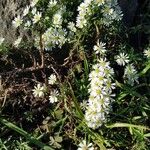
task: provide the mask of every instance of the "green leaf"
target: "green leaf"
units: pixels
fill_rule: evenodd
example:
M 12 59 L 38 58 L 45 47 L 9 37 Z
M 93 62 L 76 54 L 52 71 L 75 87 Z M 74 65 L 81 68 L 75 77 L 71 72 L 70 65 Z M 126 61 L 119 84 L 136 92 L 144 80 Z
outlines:
M 121 127 L 134 128 L 142 129 L 146 130 L 150 130 L 150 128 L 143 126 L 139 125 L 135 125 L 126 123 L 115 123 L 111 125 L 106 125 L 107 128 L 116 128 Z
M 0 123 L 15 131 L 26 138 L 28 141 L 37 146 L 40 148 L 42 148 L 44 150 L 54 150 L 52 148 L 41 142 L 29 134 L 25 131 L 14 124 L 4 119 L 0 118 Z

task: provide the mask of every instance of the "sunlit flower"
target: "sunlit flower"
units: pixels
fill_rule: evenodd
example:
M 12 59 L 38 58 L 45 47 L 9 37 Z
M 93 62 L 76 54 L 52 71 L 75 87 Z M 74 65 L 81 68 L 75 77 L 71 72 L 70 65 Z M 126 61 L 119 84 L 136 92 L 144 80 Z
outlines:
M 130 64 L 125 67 L 124 76 L 123 76 L 125 80 L 125 82 L 126 82 L 132 86 L 133 86 L 136 81 L 138 84 L 138 79 L 139 77 L 137 71 L 134 66 L 133 64 Z
M 62 24 L 62 17 L 60 13 L 56 13 L 53 17 L 53 23 L 56 27 L 60 27 L 58 26 Z
M 76 32 L 76 28 L 74 23 L 73 22 L 69 22 L 68 25 L 68 27 L 71 31 Z
M 34 16 L 36 14 L 37 10 L 36 6 L 35 9 L 34 7 L 31 12 Z
M 57 79 L 55 74 L 51 74 L 49 78 L 48 79 L 48 83 L 51 85 L 55 84 Z
M 29 5 L 32 7 L 33 7 L 37 4 L 39 0 L 32 0 L 31 4 Z
M 15 16 L 15 18 L 12 22 L 14 27 L 16 28 L 20 26 L 21 25 L 23 21 L 20 16 L 19 14 L 16 18 Z
M 26 16 L 29 12 L 30 6 L 26 6 L 26 7 L 23 12 L 23 16 Z
M 40 84 L 36 84 L 38 85 L 33 87 L 35 88 L 31 91 L 33 91 L 33 95 L 36 97 L 43 97 L 44 95 L 45 90 L 45 86 L 41 86 Z
M 18 38 L 14 43 L 13 45 L 16 47 L 18 47 L 22 39 L 22 37 L 18 37 Z
M 41 18 L 42 14 L 39 12 L 38 12 L 34 15 L 33 22 L 34 24 L 38 22 Z
M 97 46 L 96 44 L 93 49 L 94 49 L 95 53 L 98 54 L 104 55 L 106 51 L 105 47 L 105 43 L 99 42 L 97 42 Z
M 4 41 L 5 39 L 2 37 L 0 37 L 0 46 Z
M 76 150 L 94 150 L 93 144 L 91 143 L 88 144 L 84 139 L 79 145 L 79 148 Z
M 98 5 L 99 6 L 105 3 L 105 0 L 95 0 L 95 1 Z
M 58 91 L 59 90 L 55 90 L 51 92 L 49 98 L 50 103 L 54 103 L 58 101 L 58 98 L 57 98 L 59 94 Z
M 125 66 L 125 63 L 126 65 L 129 61 L 129 56 L 128 55 L 124 53 L 120 53 L 120 54 L 116 56 L 116 63 L 117 61 L 118 65 L 123 66 Z
M 49 3 L 49 7 L 54 7 L 57 3 L 57 1 L 55 0 L 50 0 Z
M 149 48 L 145 50 L 144 51 L 144 55 L 148 58 L 150 58 L 150 48 Z

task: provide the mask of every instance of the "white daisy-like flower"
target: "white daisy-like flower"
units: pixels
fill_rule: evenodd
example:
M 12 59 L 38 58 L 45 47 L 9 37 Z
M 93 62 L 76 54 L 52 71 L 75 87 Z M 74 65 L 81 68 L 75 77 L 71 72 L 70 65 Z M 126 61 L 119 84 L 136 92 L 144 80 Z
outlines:
M 84 0 L 84 2 L 86 5 L 90 5 L 93 0 Z
M 14 27 L 16 28 L 20 26 L 21 25 L 23 21 L 20 16 L 19 14 L 16 18 L 15 16 L 15 18 L 12 22 Z
M 55 74 L 51 74 L 49 78 L 48 79 L 48 83 L 51 85 L 55 84 L 57 79 Z
M 138 84 L 138 80 L 139 76 L 136 69 L 135 68 L 133 64 L 130 64 L 125 67 L 124 76 L 123 76 L 125 80 L 125 82 L 126 82 L 132 86 L 133 86 L 136 81 Z
M 56 6 L 57 2 L 56 0 L 50 0 L 49 2 L 49 6 L 47 7 L 52 7 Z
M 105 3 L 105 0 L 95 0 L 96 4 L 98 4 L 98 6 L 99 6 Z
M 58 90 L 55 90 L 51 92 L 49 98 L 50 103 L 54 103 L 58 101 L 58 98 L 57 98 L 59 94 Z
M 25 24 L 25 26 L 24 24 L 25 28 L 29 28 L 31 25 L 31 21 L 28 20 Z
M 71 31 L 76 32 L 76 28 L 74 23 L 73 22 L 69 22 L 68 25 L 68 27 Z
M 145 57 L 150 58 L 150 48 L 149 48 L 145 50 L 144 51 L 144 56 L 147 56 Z
M 31 12 L 34 16 L 36 14 L 37 10 L 36 6 L 35 9 L 34 7 Z
M 88 144 L 84 139 L 79 145 L 79 148 L 76 150 L 94 150 L 93 144 L 91 143 Z
M 39 0 L 32 0 L 31 4 L 29 5 L 32 7 L 33 7 L 37 4 Z
M 105 46 L 106 44 L 101 42 L 97 42 L 97 46 L 96 44 L 93 49 L 94 49 L 95 53 L 98 54 L 104 55 L 106 51 Z
M 53 17 L 53 23 L 56 27 L 60 27 L 58 26 L 62 24 L 62 17 L 60 13 L 56 13 Z
M 18 36 L 18 38 L 14 43 L 13 45 L 16 47 L 18 47 L 22 39 L 21 35 L 19 38 Z
M 26 7 L 23 12 L 23 16 L 26 16 L 29 12 L 30 6 L 26 6 Z
M 37 12 L 34 16 L 33 18 L 33 22 L 34 24 L 38 22 L 41 18 L 42 14 L 41 12 Z
M 36 84 L 38 85 L 33 87 L 35 88 L 31 91 L 33 91 L 33 95 L 36 97 L 43 97 L 44 95 L 45 90 L 45 86 L 41 86 L 40 84 Z
M 0 37 L 0 46 L 4 41 L 5 39 L 2 37 Z
M 78 10 L 80 12 L 85 12 L 88 6 L 88 4 L 83 2 L 79 5 Z
M 125 63 L 126 65 L 129 61 L 129 56 L 128 55 L 124 53 L 120 53 L 120 54 L 116 56 L 116 63 L 117 61 L 118 65 L 123 66 L 125 66 Z

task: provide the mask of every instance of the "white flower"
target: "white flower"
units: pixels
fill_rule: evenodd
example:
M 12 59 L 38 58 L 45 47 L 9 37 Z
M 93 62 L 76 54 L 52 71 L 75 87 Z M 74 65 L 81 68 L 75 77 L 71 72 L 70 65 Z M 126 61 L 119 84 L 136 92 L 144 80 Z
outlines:
M 68 25 L 68 27 L 71 31 L 76 32 L 76 28 L 74 23 L 73 22 L 69 22 Z
M 149 48 L 145 50 L 144 51 L 144 55 L 148 58 L 150 58 L 150 48 Z
M 57 90 L 55 90 L 51 92 L 49 98 L 50 103 L 54 103 L 58 101 L 58 98 L 57 97 L 59 94 Z
M 16 28 L 20 26 L 21 25 L 23 21 L 20 16 L 19 14 L 16 18 L 15 16 L 15 18 L 12 22 L 14 27 Z
M 54 7 L 57 3 L 57 1 L 55 0 L 50 0 L 49 3 L 49 7 Z
M 4 41 L 5 39 L 2 37 L 0 37 L 0 46 Z
M 32 7 L 33 7 L 37 4 L 39 0 L 32 0 L 31 4 L 29 5 Z
M 125 80 L 125 82 L 126 82 L 132 86 L 133 86 L 135 81 L 136 82 L 138 83 L 138 79 L 139 77 L 137 72 L 133 64 L 130 64 L 125 67 L 124 76 L 123 76 Z
M 116 56 L 116 63 L 117 61 L 118 65 L 122 66 L 126 66 L 124 65 L 129 62 L 129 56 L 128 55 L 124 53 L 120 53 L 120 54 Z
M 13 45 L 16 47 L 18 47 L 22 39 L 22 37 L 18 37 L 18 38 L 14 43 Z
M 51 74 L 49 78 L 48 79 L 48 83 L 51 85 L 55 84 L 55 83 L 57 79 L 55 74 Z
M 98 4 L 98 6 L 99 6 L 105 3 L 105 0 L 95 0 L 96 4 Z
M 90 5 L 93 0 L 84 0 L 84 2 L 86 5 Z
M 26 28 L 30 27 L 31 23 L 32 22 L 28 20 L 25 24 L 24 27 L 25 25 L 25 29 Z
M 41 18 L 42 14 L 39 12 L 38 12 L 34 15 L 33 22 L 34 24 L 38 22 Z
M 84 18 L 86 17 L 82 17 L 78 16 L 76 21 L 76 25 L 78 28 L 82 28 L 87 25 L 87 20 Z
M 100 54 L 104 55 L 106 51 L 105 47 L 105 43 L 99 42 L 101 43 L 97 42 L 97 45 L 93 46 L 95 47 L 93 48 L 96 54 Z
M 44 95 L 44 94 L 46 87 L 44 86 L 39 85 L 41 84 L 36 84 L 38 85 L 33 87 L 35 88 L 31 91 L 33 91 L 33 95 L 36 97 L 43 97 Z
M 88 4 L 83 2 L 79 5 L 78 10 L 80 12 L 85 12 L 88 6 Z
M 115 83 L 112 83 L 112 76 L 114 73 L 113 69 L 109 66 L 110 63 L 106 61 L 105 57 L 104 59 L 100 59 L 97 64 L 93 65 L 93 69 L 89 75 L 90 86 L 89 87 L 88 91 L 90 95 L 88 101 L 88 105 L 86 109 L 85 115 L 85 119 L 87 124 L 90 128 L 96 129 L 100 127 L 106 120 L 106 116 L 109 112 L 111 106 L 110 105 L 112 101 L 112 98 L 110 97 L 114 96 L 112 93 L 112 92 L 115 87 Z
M 29 12 L 30 6 L 26 6 L 26 7 L 23 12 L 23 16 L 26 16 Z
M 94 150 L 93 144 L 91 143 L 88 144 L 84 139 L 79 145 L 79 148 L 76 150 Z
M 56 13 L 53 17 L 53 23 L 56 27 L 60 27 L 58 26 L 62 24 L 62 17 L 60 13 Z
M 34 16 L 35 15 L 37 11 L 36 7 L 35 9 L 34 7 L 31 12 Z
M 81 28 L 82 28 L 87 25 L 87 21 L 86 17 L 90 15 L 91 15 L 91 9 L 90 11 L 89 7 L 92 1 L 91 0 L 87 1 L 87 0 L 83 2 L 78 6 L 78 9 L 79 13 L 76 20 L 76 27 Z
M 60 47 L 61 49 L 61 47 L 67 40 L 66 36 L 67 34 L 66 30 L 65 30 L 61 28 L 55 28 L 51 27 L 47 29 L 47 30 L 43 35 L 43 39 L 45 47 L 47 50 L 51 49 L 51 48 L 56 46 L 56 45 Z

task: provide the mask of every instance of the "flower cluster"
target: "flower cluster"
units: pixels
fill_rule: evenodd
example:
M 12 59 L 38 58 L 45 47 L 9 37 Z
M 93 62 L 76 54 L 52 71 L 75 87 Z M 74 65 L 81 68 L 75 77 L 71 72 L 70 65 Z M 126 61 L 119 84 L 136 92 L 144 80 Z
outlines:
M 85 119 L 89 127 L 95 129 L 101 126 L 106 120 L 106 114 L 108 114 L 110 109 L 110 104 L 112 100 L 111 96 L 115 96 L 112 93 L 112 91 L 115 87 L 115 83 L 112 83 L 112 79 L 111 78 L 114 73 L 113 69 L 108 65 L 110 65 L 109 62 L 106 61 L 106 59 L 100 59 L 97 64 L 93 65 L 93 71 L 89 74 L 90 86 L 89 91 L 90 95 L 88 101 L 88 106 L 85 115 Z
M 88 21 L 88 15 L 89 17 L 92 13 L 91 9 L 94 10 L 94 7 L 100 7 L 101 5 L 101 9 L 98 9 L 102 12 L 103 16 L 101 19 L 102 24 L 107 25 L 105 26 L 110 26 L 111 23 L 116 20 L 116 21 L 120 21 L 121 20 L 123 15 L 121 10 L 118 4 L 117 0 L 83 0 L 85 1 L 81 3 L 78 8 L 78 13 L 79 11 L 76 21 L 76 25 L 78 28 L 82 28 L 87 25 Z
M 47 92 L 47 88 L 46 85 L 41 86 L 41 84 L 36 84 L 38 85 L 33 87 L 35 88 L 31 91 L 33 91 L 33 95 L 36 97 L 44 97 L 45 93 Z M 51 90 L 49 98 L 50 103 L 54 103 L 58 101 L 58 97 L 59 93 L 58 90 L 54 89 L 55 90 Z M 55 74 L 51 74 L 49 78 L 48 77 L 48 82 L 50 85 L 54 85 L 56 83 L 57 79 Z
M 115 21 L 119 21 L 121 20 L 123 15 L 121 10 L 118 4 L 117 0 L 106 0 L 105 4 L 102 10 L 103 15 L 102 22 L 104 25 L 109 26 L 110 26 L 111 23 L 115 20 Z
M 50 27 L 50 29 L 49 27 L 45 33 L 44 33 L 42 37 L 43 37 L 43 39 L 44 45 L 46 50 L 51 50 L 52 48 L 57 46 L 61 48 L 62 46 L 67 40 L 66 36 L 67 34 L 66 30 L 61 28 L 56 28 Z M 37 45 L 39 45 L 39 37 L 36 41 Z
M 65 8 L 61 8 L 59 11 L 54 14 L 53 13 L 52 22 L 51 26 L 45 31 L 45 32 L 42 36 L 44 48 L 47 50 L 51 50 L 51 49 L 56 47 L 57 45 L 60 49 L 63 45 L 68 40 L 67 36 L 68 34 L 65 28 L 64 30 L 62 27 L 62 23 L 63 19 L 62 15 L 65 10 L 62 10 Z M 35 46 L 38 48 L 39 48 L 39 41 L 40 39 L 37 35 L 35 42 Z M 49 17 L 48 19 L 50 19 Z
M 129 64 L 125 67 L 124 76 L 123 75 L 125 82 L 131 85 L 132 87 L 136 81 L 138 84 L 138 80 L 139 76 L 136 69 L 135 68 L 133 64 Z
M 78 8 L 78 10 L 79 14 L 78 14 L 76 22 L 76 26 L 79 28 L 84 28 L 82 27 L 86 26 L 87 22 L 86 17 L 87 13 L 88 15 L 91 14 L 91 11 L 89 7 L 92 1 L 93 0 L 84 0 L 84 2 L 82 2 Z

